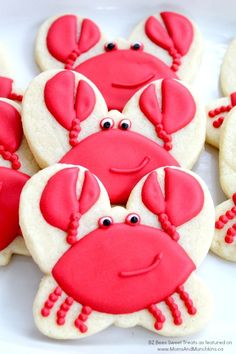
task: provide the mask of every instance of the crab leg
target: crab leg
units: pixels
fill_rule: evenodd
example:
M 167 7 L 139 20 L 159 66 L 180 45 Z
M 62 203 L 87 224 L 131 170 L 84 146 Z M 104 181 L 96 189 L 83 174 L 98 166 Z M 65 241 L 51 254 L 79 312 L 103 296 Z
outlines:
M 58 309 L 56 316 L 57 314 L 57 324 L 60 325 L 64 325 L 65 323 L 67 313 L 72 305 L 74 301 L 72 297 L 66 297 L 66 298 L 62 304 L 60 306 L 59 311 Z
M 180 298 L 184 303 L 185 306 L 187 310 L 190 315 L 195 315 L 197 311 L 197 310 L 193 304 L 193 302 L 190 297 L 188 293 L 184 290 L 184 286 L 182 285 L 176 289 L 176 291 Z
M 47 299 L 44 304 L 43 308 L 41 309 L 41 313 L 43 317 L 47 317 L 49 316 L 52 309 L 59 298 L 62 294 L 62 289 L 60 287 L 56 287 L 53 292 L 50 293 Z
M 0 156 L 5 160 L 10 162 L 12 167 L 14 170 L 18 170 L 21 166 L 21 164 L 19 160 L 19 156 L 15 153 L 13 153 L 7 150 L 6 149 L 3 145 L 0 145 Z
M 175 302 L 173 297 L 169 296 L 170 297 L 166 298 L 165 302 L 169 309 L 173 318 L 174 324 L 177 325 L 181 325 L 182 323 L 181 312 L 178 307 L 178 306 Z
M 153 304 L 148 307 L 148 311 L 152 314 L 156 321 L 155 320 L 154 326 L 156 330 L 161 330 L 165 321 L 165 317 L 161 311 L 157 306 Z
M 88 328 L 86 324 L 85 323 L 87 320 L 92 311 L 91 307 L 87 306 L 82 306 L 80 314 L 79 314 L 74 323 L 77 328 L 78 328 L 81 333 L 83 333 L 87 332 Z
M 208 114 L 209 118 L 214 118 L 218 115 L 223 114 L 221 113 L 226 113 L 230 112 L 233 107 L 234 106 L 230 104 L 226 106 L 221 106 L 216 108 L 216 109 L 209 111 Z M 211 124 L 216 128 L 218 128 L 223 124 L 225 117 L 221 116 Z

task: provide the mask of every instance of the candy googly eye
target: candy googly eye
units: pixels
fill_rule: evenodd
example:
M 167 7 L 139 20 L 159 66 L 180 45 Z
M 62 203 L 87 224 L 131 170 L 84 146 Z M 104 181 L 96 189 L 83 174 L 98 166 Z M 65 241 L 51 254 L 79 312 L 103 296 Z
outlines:
M 140 216 L 137 214 L 133 213 L 128 215 L 127 216 L 125 220 L 126 223 L 133 226 L 140 224 Z
M 108 130 L 113 128 L 114 124 L 114 122 L 112 118 L 105 118 L 101 120 L 100 125 L 100 126 L 102 130 Z
M 107 216 L 103 217 L 98 220 L 98 223 L 99 227 L 103 228 L 107 228 L 113 224 L 113 219 L 111 217 Z
M 137 51 L 139 50 L 143 50 L 144 47 L 142 43 L 138 42 L 134 42 L 136 43 L 131 44 L 130 49 Z
M 122 130 L 127 130 L 131 128 L 131 121 L 127 119 L 122 119 L 124 120 L 121 120 L 119 124 L 119 128 Z
M 104 47 L 105 51 L 108 51 L 106 52 L 111 51 L 112 51 L 117 49 L 117 44 L 113 42 L 109 42 L 107 43 L 106 43 Z

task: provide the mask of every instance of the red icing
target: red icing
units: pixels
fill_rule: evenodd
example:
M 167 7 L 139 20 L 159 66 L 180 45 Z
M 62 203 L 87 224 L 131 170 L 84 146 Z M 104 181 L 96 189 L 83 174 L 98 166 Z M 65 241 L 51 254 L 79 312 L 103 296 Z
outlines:
M 224 117 L 220 117 L 212 123 L 215 129 L 216 128 L 220 128 L 224 121 Z
M 9 97 L 11 94 L 12 90 L 13 80 L 9 78 L 0 76 L 0 97 L 9 98 Z
M 126 50 L 115 50 L 101 54 L 87 60 L 76 67 L 75 70 L 89 78 L 98 87 L 105 99 L 109 109 L 117 109 L 121 111 L 127 102 L 134 94 L 138 90 L 145 85 L 154 80 L 165 78 L 176 78 L 176 76 L 172 70 L 165 64 L 157 58 L 145 52 L 130 49 Z
M 70 131 L 69 136 L 70 143 L 73 147 L 78 143 L 77 139 L 80 131 L 80 123 L 88 117 L 93 111 L 96 101 L 94 92 L 90 85 L 85 80 L 80 80 L 76 89 L 75 86 L 75 77 L 73 73 L 69 71 L 62 71 L 55 75 L 45 84 L 44 97 L 47 108 L 57 121 L 66 129 Z
M 161 330 L 166 319 L 162 312 L 161 311 L 156 305 L 153 304 L 148 307 L 148 311 L 150 312 L 155 319 L 156 320 L 154 324 L 154 328 L 157 330 Z
M 160 185 L 158 182 L 157 177 L 158 177 L 156 172 L 151 172 L 144 182 L 142 190 L 142 200 L 145 206 L 153 213 L 157 215 L 161 213 L 165 212 L 166 204 Z
M 144 183 L 142 190 L 142 200 L 145 205 L 150 211 L 158 216 L 163 228 L 169 233 L 168 230 L 169 226 L 173 225 L 177 227 L 185 223 L 195 217 L 202 209 L 204 202 L 204 195 L 200 184 L 194 177 L 182 171 L 175 169 L 165 168 L 165 198 L 162 193 L 157 178 L 157 172 L 151 172 Z M 164 219 L 162 213 L 163 213 L 167 216 L 168 220 Z M 170 225 L 165 225 L 166 220 L 170 222 Z
M 48 317 L 50 314 L 52 309 L 61 295 L 62 295 L 62 291 L 60 287 L 56 287 L 53 292 L 50 293 L 47 299 L 44 304 L 43 308 L 41 310 L 41 315 L 44 317 Z
M 83 53 L 89 50 L 94 46 L 95 46 L 100 39 L 100 32 L 96 24 L 89 19 L 84 19 L 81 26 L 81 32 L 78 45 L 79 50 Z
M 87 168 L 99 178 L 105 186 L 107 190 L 112 203 L 115 204 L 121 204 L 126 202 L 132 189 L 143 176 L 156 168 L 168 165 L 178 166 L 177 161 L 166 151 L 160 146 L 154 142 L 139 134 L 131 131 L 123 131 L 119 129 L 112 129 L 108 131 L 102 131 L 91 135 L 80 142 L 77 146 L 72 149 L 62 158 L 61 162 L 75 164 L 83 166 Z
M 0 97 L 6 98 L 20 102 L 22 101 L 23 97 L 23 96 L 13 92 L 12 89 L 13 84 L 13 80 L 7 77 L 4 77 L 0 76 Z
M 140 108 L 143 113 L 155 127 L 157 124 L 162 122 L 162 115 L 160 107 L 157 98 L 155 84 L 151 84 L 145 88 L 140 96 L 139 103 Z
M 236 224 L 234 224 L 229 228 L 228 229 L 226 233 L 225 240 L 225 241 L 227 244 L 231 244 L 233 243 L 236 236 Z
M 187 54 L 189 50 L 193 40 L 193 27 L 190 21 L 185 17 L 179 14 L 171 12 L 163 12 L 160 14 L 164 24 L 163 26 L 153 15 L 149 17 L 145 24 L 145 32 L 148 37 L 151 41 L 165 50 L 168 51 L 169 55 L 173 57 L 173 62 L 171 68 L 174 71 L 178 71 L 181 64 L 181 57 Z
M 19 169 L 21 165 L 18 156 L 14 153 L 19 147 L 21 143 L 23 135 L 22 123 L 21 122 L 21 117 L 18 111 L 10 104 L 4 101 L 0 101 L 0 128 L 1 126 L 0 133 L 0 154 L 2 157 L 4 159 L 11 162 L 13 169 Z
M 177 325 L 181 325 L 183 321 L 182 322 L 181 312 L 178 307 L 178 306 L 174 300 L 175 299 L 171 296 L 165 300 L 165 302 L 169 309 L 173 318 L 174 324 Z
M 233 108 L 232 104 L 230 104 L 226 106 L 221 106 L 209 111 L 208 114 L 209 117 L 212 118 L 213 118 L 218 115 L 222 113 L 226 113 L 230 111 L 231 111 L 232 107 Z
M 19 224 L 18 213 L 20 194 L 23 187 L 26 182 L 29 178 L 26 174 L 10 169 L 11 168 L 0 167 L 0 205 L 1 209 L 0 218 L 0 251 L 6 248 L 19 234 Z
M 164 49 L 168 51 L 172 48 L 174 47 L 173 42 L 168 33 L 164 27 L 154 16 L 150 16 L 145 23 L 145 32 L 149 39 L 154 43 Z
M 231 103 L 233 107 L 236 106 L 236 92 L 233 92 L 230 96 Z
M 145 25 L 145 30 L 148 37 L 155 43 L 168 51 L 173 58 L 173 62 L 171 68 L 153 55 L 146 53 L 141 50 L 134 50 L 132 46 L 126 50 L 115 50 L 106 52 L 91 58 L 78 65 L 75 70 L 83 74 L 95 83 L 105 98 L 109 109 L 117 109 L 121 111 L 127 102 L 134 94 L 139 89 L 151 81 L 163 78 L 176 78 L 175 72 L 181 64 L 181 56 L 187 55 L 193 39 L 193 28 L 191 22 L 185 17 L 176 13 L 166 12 L 162 12 L 161 16 L 164 22 L 165 27 L 156 19 L 152 15 L 147 21 Z M 58 60 L 65 63 L 65 69 L 73 69 L 77 58 L 97 44 L 100 39 L 100 32 L 97 26 L 90 19 L 84 19 L 81 25 L 80 35 L 78 40 L 77 17 L 73 15 L 66 15 L 60 17 L 53 22 L 48 31 L 47 40 L 47 47 L 51 55 Z
M 93 205 L 98 199 L 100 194 L 100 188 L 97 179 L 88 171 L 86 171 L 85 174 L 84 180 L 79 202 L 80 202 L 80 210 L 81 214 L 85 214 Z
M 66 317 L 67 313 L 70 309 L 70 308 L 73 304 L 74 301 L 73 298 L 69 297 L 66 297 L 64 301 L 61 305 L 56 315 L 57 315 L 57 324 L 60 325 L 64 325 L 66 321 Z
M 78 316 L 74 323 L 77 328 L 78 328 L 81 333 L 83 333 L 87 332 L 88 328 L 86 324 L 85 323 L 87 320 L 89 315 L 91 314 L 92 310 L 89 306 L 82 306 L 81 312 Z
M 168 151 L 172 146 L 170 143 L 172 139 L 170 134 L 174 133 L 183 128 L 193 120 L 196 112 L 196 105 L 192 96 L 188 90 L 181 84 L 178 81 L 170 79 L 164 79 L 161 86 L 162 98 L 162 110 L 160 107 L 157 98 L 155 86 L 154 84 L 149 85 L 142 93 L 140 96 L 139 103 L 140 108 L 143 113 L 155 127 L 158 137 L 164 141 L 164 146 Z
M 203 207 L 204 201 L 204 194 L 201 186 L 199 182 L 194 177 L 187 173 L 183 171 L 169 168 L 165 168 L 165 190 L 166 212 L 172 224 L 179 226 L 189 221 L 193 218 L 199 214 Z M 184 197 L 188 195 L 188 198 Z
M 15 101 L 22 102 L 23 98 L 23 95 L 12 92 L 8 97 L 10 99 Z
M 68 243 L 72 245 L 73 244 L 76 242 L 77 242 L 77 231 L 79 227 L 79 224 L 81 216 L 82 215 L 78 212 L 74 212 L 76 213 L 72 213 L 70 217 L 70 222 L 67 231 L 67 237 L 66 239 Z
M 57 227 L 65 231 L 67 231 L 70 221 L 71 214 L 79 211 L 79 203 L 77 197 L 76 190 L 76 186 L 78 177 L 79 169 L 75 167 L 73 168 L 63 169 L 52 176 L 47 183 L 42 194 L 40 201 L 40 208 L 43 215 L 46 221 L 53 226 Z
M 97 200 L 100 194 L 100 189 L 96 178 L 88 171 L 85 172 L 84 181 L 79 200 L 78 201 L 76 188 L 79 170 L 77 167 L 72 167 L 61 170 L 52 176 L 47 183 L 42 194 L 40 201 L 40 210 L 46 221 L 51 225 L 66 231 L 71 228 L 71 223 L 76 223 L 72 229 L 72 231 L 78 228 L 78 220 L 80 217 L 79 213 L 83 214 L 87 212 Z
M 61 257 L 54 267 L 52 273 L 54 278 L 65 293 L 79 303 L 88 305 L 93 309 L 100 312 L 117 314 L 130 313 L 146 308 L 153 304 L 158 303 L 175 292 L 176 288 L 184 283 L 194 269 L 195 265 L 180 246 L 167 237 L 164 232 L 152 227 L 141 225 L 132 226 L 125 224 L 114 224 L 106 229 L 100 228 L 93 231 L 78 241 Z M 121 276 L 123 275 L 128 272 L 130 276 Z
M 179 295 L 181 300 L 183 301 L 185 306 L 187 310 L 190 315 L 195 315 L 197 311 L 197 310 L 193 304 L 193 302 L 190 297 L 188 293 L 185 290 L 183 284 L 176 289 L 176 291 Z
M 90 85 L 85 81 L 84 80 L 80 80 L 80 81 L 77 88 L 77 93 L 75 101 L 75 106 L 76 114 L 80 121 L 81 122 L 87 118 L 92 112 L 94 108 L 96 101 L 95 93 L 94 92 Z
M 74 63 L 74 62 L 79 55 L 87 51 L 97 44 L 100 39 L 100 32 L 96 24 L 89 19 L 85 19 L 82 21 L 80 34 L 78 39 L 77 17 L 73 15 L 66 15 L 60 17 L 53 22 L 48 31 L 47 38 L 47 47 L 51 55 L 55 57 L 58 60 L 65 63 L 69 66 Z
M 162 85 L 162 107 L 163 121 L 163 125 L 165 129 L 169 134 L 174 133 L 182 128 L 192 121 L 195 115 L 196 111 L 196 105 L 192 96 L 190 92 L 180 83 L 175 80 L 163 80 Z M 173 118 L 173 114 L 175 114 L 174 120 Z
M 233 101 L 232 104 L 230 104 L 226 106 L 221 106 L 209 111 L 208 114 L 209 118 L 214 118 L 218 115 L 223 113 L 227 113 L 231 111 L 233 107 Z M 220 117 L 212 122 L 213 127 L 216 128 L 220 128 L 223 123 L 225 118 L 224 116 L 220 116 Z
M 21 121 L 21 118 L 19 112 L 11 105 L 6 102 L 2 101 L 0 101 L 0 127 L 1 125 L 0 134 L 0 145 L 3 145 L 8 151 L 13 153 L 14 152 L 18 149 L 20 145 L 22 140 L 23 132 Z
M 223 106 L 223 105 L 214 109 L 209 111 L 208 114 L 209 118 L 214 118 L 218 115 L 222 114 L 223 113 L 227 113 L 229 112 L 235 107 L 236 103 L 236 92 L 235 92 L 230 95 L 231 104 Z M 220 116 L 218 119 L 214 120 L 212 124 L 214 128 L 220 128 L 223 123 L 225 118 L 224 116 Z

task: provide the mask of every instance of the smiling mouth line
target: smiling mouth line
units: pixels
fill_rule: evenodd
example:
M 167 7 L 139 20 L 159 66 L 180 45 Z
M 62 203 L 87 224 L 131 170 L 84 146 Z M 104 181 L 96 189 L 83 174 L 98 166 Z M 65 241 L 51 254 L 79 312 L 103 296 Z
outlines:
M 147 83 L 155 77 L 155 74 L 151 74 L 149 75 L 145 78 L 139 81 L 140 82 L 132 83 L 124 83 L 126 82 L 121 83 L 117 82 L 113 82 L 111 85 L 113 86 L 111 87 L 120 88 L 128 88 L 126 89 L 134 88 L 138 87 Z
M 116 173 L 119 174 L 126 174 L 139 172 L 141 170 L 150 162 L 151 158 L 150 156 L 146 156 L 138 166 L 134 168 L 124 169 L 126 168 L 110 168 L 110 172 Z
M 160 253 L 156 255 L 151 265 L 147 267 L 136 270 L 130 271 L 123 271 L 118 274 L 122 277 L 130 277 L 144 274 L 149 272 L 155 269 L 160 263 L 162 259 L 163 255 L 164 254 Z

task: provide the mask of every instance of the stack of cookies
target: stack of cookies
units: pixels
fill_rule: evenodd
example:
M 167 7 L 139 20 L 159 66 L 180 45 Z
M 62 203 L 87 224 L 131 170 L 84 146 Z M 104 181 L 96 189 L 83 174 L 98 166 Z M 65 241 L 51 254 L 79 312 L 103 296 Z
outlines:
M 197 269 L 211 247 L 214 253 L 236 262 L 236 223 L 236 198 L 234 145 L 236 130 L 234 107 L 236 103 L 236 83 L 225 83 L 226 72 L 231 69 L 233 48 L 227 53 L 222 72 L 222 80 L 229 96 L 207 107 L 207 119 L 205 108 L 190 85 L 193 81 L 200 64 L 202 52 L 202 37 L 196 25 L 183 15 L 171 12 L 161 12 L 142 21 L 133 31 L 128 39 L 109 42 L 92 20 L 73 14 L 65 14 L 48 19 L 40 28 L 36 39 L 35 50 L 36 61 L 42 73 L 32 80 L 24 94 L 16 89 L 12 80 L 4 72 L 0 78 L 0 194 L 1 212 L 0 265 L 7 264 L 12 254 L 30 254 L 45 275 L 40 285 L 33 307 L 35 322 L 40 331 L 49 337 L 65 339 L 80 338 L 96 333 L 112 325 L 123 327 L 142 326 L 161 335 L 170 336 L 190 335 L 204 327 L 212 316 L 212 295 L 197 274 Z M 230 200 L 217 207 L 217 220 L 215 224 L 215 209 L 207 187 L 200 177 L 190 171 L 204 148 L 206 129 L 208 142 L 220 147 L 220 170 L 222 186 Z

